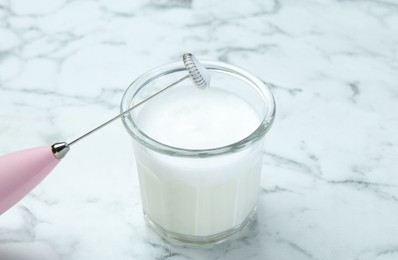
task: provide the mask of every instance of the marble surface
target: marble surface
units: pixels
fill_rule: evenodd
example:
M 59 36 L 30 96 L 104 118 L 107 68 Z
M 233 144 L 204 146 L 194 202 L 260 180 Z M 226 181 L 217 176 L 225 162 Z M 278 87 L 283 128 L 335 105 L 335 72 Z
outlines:
M 277 102 L 277 118 L 264 146 L 264 161 L 257 217 L 239 238 L 211 249 L 192 249 L 173 246 L 161 239 L 146 226 L 142 214 L 138 183 L 130 140 L 120 122 L 113 124 L 75 146 L 53 173 L 27 197 L 0 217 L 0 260 L 173 259 L 177 260 L 200 259 L 370 259 L 387 260 L 398 259 L 398 108 L 398 2 L 393 0 L 305 0 L 301 1 L 285 0 L 222 1 L 160 0 L 115 1 L 107 0 L 80 1 L 68 0 L 0 0 L 0 154 L 31 147 L 71 140 L 117 113 L 122 94 L 131 81 L 151 68 L 179 59 L 181 54 L 188 51 L 203 59 L 221 60 L 245 68 L 270 83 Z

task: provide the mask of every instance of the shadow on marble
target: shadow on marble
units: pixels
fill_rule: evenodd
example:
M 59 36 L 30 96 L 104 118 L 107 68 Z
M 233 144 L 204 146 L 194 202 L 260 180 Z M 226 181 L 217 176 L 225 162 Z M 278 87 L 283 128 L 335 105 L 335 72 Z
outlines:
M 9 242 L 3 243 L 3 241 L 0 245 L 0 259 L 3 260 L 59 260 L 60 258 L 56 252 L 52 248 L 46 244 L 41 242 Z

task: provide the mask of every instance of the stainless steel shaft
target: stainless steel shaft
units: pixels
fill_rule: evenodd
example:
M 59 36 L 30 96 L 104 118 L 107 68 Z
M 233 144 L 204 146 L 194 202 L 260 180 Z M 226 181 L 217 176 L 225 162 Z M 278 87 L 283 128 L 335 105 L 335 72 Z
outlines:
M 90 135 L 96 131 L 104 127 L 122 116 L 130 112 L 134 109 L 141 105 L 152 98 L 160 94 L 170 88 L 176 85 L 189 77 L 189 75 L 186 75 L 186 76 L 176 81 L 164 88 L 158 92 L 141 101 L 137 104 L 135 105 L 123 112 L 107 121 L 93 129 L 82 135 L 69 143 L 68 146 L 70 146 Z

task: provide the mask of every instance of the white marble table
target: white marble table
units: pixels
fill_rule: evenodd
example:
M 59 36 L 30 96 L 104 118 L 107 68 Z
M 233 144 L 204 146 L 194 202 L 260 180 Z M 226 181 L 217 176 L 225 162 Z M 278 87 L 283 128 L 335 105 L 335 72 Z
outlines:
M 117 113 L 122 94 L 132 80 L 153 67 L 179 59 L 182 53 L 190 51 L 200 58 L 220 60 L 245 68 L 272 84 L 277 103 L 277 117 L 264 148 L 264 168 L 256 221 L 239 238 L 211 249 L 190 249 L 169 245 L 146 226 L 142 216 L 138 183 L 130 141 L 119 121 L 75 146 L 53 173 L 27 197 L 0 217 L 0 260 L 173 259 L 177 260 L 200 259 L 380 259 L 398 259 L 398 2 L 393 0 L 333 1 L 229 1 L 152 0 L 132 1 L 0 0 L 0 154 L 25 148 L 70 140 Z

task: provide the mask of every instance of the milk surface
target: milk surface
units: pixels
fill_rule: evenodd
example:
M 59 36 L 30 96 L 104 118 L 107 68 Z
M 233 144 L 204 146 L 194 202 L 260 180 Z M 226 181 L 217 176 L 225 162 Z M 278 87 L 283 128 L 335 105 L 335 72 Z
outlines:
M 246 149 L 235 153 L 205 158 L 184 158 L 157 153 L 137 143 L 134 146 L 137 163 L 143 207 L 144 211 L 151 220 L 167 232 L 189 236 L 205 237 L 222 233 L 237 227 L 247 219 L 254 207 L 256 202 L 260 179 L 262 155 L 262 141 Z M 224 146 L 237 142 L 250 135 L 260 125 L 260 118 L 251 106 L 238 97 L 226 91 L 213 88 L 201 90 L 188 86 L 184 88 L 172 89 L 145 103 L 135 120 L 140 129 L 150 137 L 162 143 L 170 146 L 188 149 L 206 149 Z
M 140 128 L 148 135 L 161 143 L 180 148 L 195 149 L 206 149 L 224 146 L 237 142 L 250 135 L 259 125 L 260 121 L 256 112 L 243 100 L 231 93 L 219 89 L 211 88 L 204 90 L 198 89 L 191 86 L 183 88 L 169 90 L 162 96 L 157 97 L 147 102 L 138 117 L 137 121 Z

